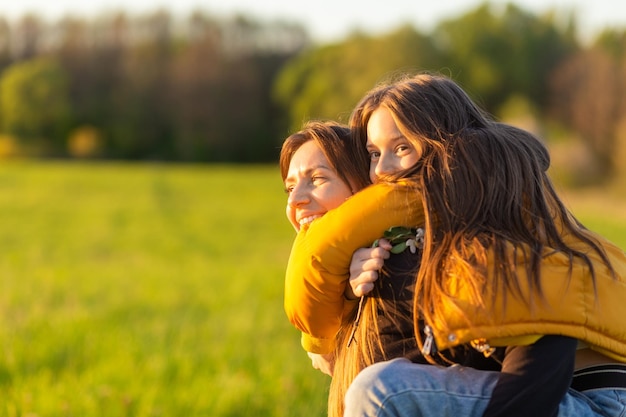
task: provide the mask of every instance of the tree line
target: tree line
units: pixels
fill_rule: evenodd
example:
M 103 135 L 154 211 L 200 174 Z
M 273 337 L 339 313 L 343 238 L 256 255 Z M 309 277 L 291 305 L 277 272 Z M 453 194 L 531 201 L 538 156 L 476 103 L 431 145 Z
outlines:
M 242 17 L 221 20 L 199 11 L 181 20 L 163 9 L 144 16 L 129 16 L 121 12 L 90 20 L 68 17 L 52 24 L 45 22 L 34 15 L 28 15 L 13 25 L 0 21 L 0 127 L 5 142 L 11 141 L 13 151 L 44 156 L 199 161 L 265 161 L 274 158 L 275 150 L 271 147 L 279 130 L 280 111 L 272 101 L 270 92 L 274 77 L 290 58 L 305 47 L 309 39 L 303 28 L 287 23 L 264 24 Z
M 309 118 L 346 119 L 359 98 L 377 83 L 399 71 L 433 71 L 451 76 L 490 112 L 500 118 L 526 124 L 539 132 L 579 138 L 600 177 L 613 176 L 626 146 L 626 29 L 607 29 L 588 42 L 580 42 L 575 15 L 556 10 L 539 16 L 512 4 L 497 8 L 486 2 L 455 18 L 441 21 L 428 33 L 407 24 L 381 36 L 355 32 L 338 42 L 315 45 L 303 27 L 287 22 L 263 22 L 243 15 L 222 19 L 200 10 L 180 18 L 163 9 L 137 17 L 118 12 L 91 19 L 68 17 L 50 23 L 28 14 L 15 23 L 0 19 L 0 153 L 46 156 L 192 161 L 257 162 L 275 161 L 282 139 Z

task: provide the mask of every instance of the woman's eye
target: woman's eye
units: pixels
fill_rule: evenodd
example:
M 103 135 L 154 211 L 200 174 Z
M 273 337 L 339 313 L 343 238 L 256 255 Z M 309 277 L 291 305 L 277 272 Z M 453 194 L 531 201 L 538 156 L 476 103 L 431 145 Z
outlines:
M 287 194 L 289 194 L 293 191 L 294 187 L 292 186 L 288 186 L 284 188 L 284 192 Z
M 380 152 L 369 152 L 370 160 L 375 160 L 379 158 L 380 156 Z

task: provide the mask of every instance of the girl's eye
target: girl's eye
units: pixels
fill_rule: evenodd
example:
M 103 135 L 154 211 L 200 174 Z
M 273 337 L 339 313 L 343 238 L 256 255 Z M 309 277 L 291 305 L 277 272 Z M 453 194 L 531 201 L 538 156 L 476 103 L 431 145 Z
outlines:
M 319 176 L 314 176 L 313 178 L 312 176 L 312 181 L 314 184 L 318 184 L 324 181 L 325 179 L 325 177 Z
M 399 145 L 396 149 L 397 153 L 406 153 L 410 152 L 411 148 L 410 146 L 406 145 Z
M 375 160 L 379 158 L 380 156 L 380 152 L 379 152 L 374 151 L 369 153 L 370 159 L 371 160 Z
M 292 186 L 287 186 L 284 188 L 284 192 L 289 195 L 293 191 L 294 187 Z

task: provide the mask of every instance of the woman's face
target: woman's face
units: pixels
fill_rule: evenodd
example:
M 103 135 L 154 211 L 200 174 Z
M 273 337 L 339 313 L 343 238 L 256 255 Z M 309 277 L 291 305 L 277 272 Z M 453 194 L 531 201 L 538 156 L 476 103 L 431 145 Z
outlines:
M 418 162 L 422 154 L 421 149 L 416 149 L 414 145 L 401 133 L 390 111 L 384 107 L 380 107 L 372 113 L 367 126 L 367 140 L 366 147 L 370 157 L 370 178 L 373 183 L 380 177 L 394 174 L 400 171 L 411 167 Z
M 337 207 L 353 194 L 350 187 L 344 183 L 333 169 L 315 141 L 311 140 L 303 144 L 294 154 L 291 160 L 285 182 L 285 188 L 288 194 L 288 202 L 286 210 L 287 217 L 297 231 L 302 226 L 311 222 L 315 219 L 324 215 L 327 211 Z

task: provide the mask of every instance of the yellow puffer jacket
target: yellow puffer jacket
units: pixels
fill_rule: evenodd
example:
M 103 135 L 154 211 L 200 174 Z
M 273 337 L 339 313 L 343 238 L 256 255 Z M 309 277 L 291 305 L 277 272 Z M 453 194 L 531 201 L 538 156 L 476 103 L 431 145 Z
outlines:
M 382 236 L 384 231 L 395 225 L 417 226 L 423 224 L 424 220 L 422 205 L 412 183 L 407 181 L 393 184 L 378 184 L 368 187 L 352 196 L 339 207 L 328 212 L 323 216 L 300 230 L 294 242 L 288 263 L 285 284 L 284 306 L 288 317 L 292 324 L 302 332 L 302 346 L 306 351 L 314 353 L 329 353 L 334 349 L 335 337 L 340 328 L 345 308 L 344 292 L 349 276 L 349 267 L 352 255 L 356 249 L 370 246 L 374 240 Z
M 621 362 L 626 362 L 626 326 L 622 323 L 626 313 L 626 256 L 622 250 L 600 236 L 595 236 L 606 252 L 616 273 L 614 279 L 594 251 L 587 252 L 595 267 L 595 290 L 588 266 L 576 258 L 570 270 L 569 259 L 561 253 L 546 250 L 541 268 L 543 298 L 530 296 L 531 290 L 522 287 L 523 298 L 507 294 L 506 307 L 500 297 L 490 304 L 491 294 L 487 291 L 483 299 L 487 304 L 483 306 L 471 302 L 462 276 L 450 275 L 448 290 L 455 298 L 446 301 L 446 327 L 440 323 L 430 323 L 436 345 L 440 350 L 470 342 L 481 347 L 531 344 L 544 334 L 564 335 L 579 339 L 594 349 Z M 344 305 L 343 293 L 349 274 L 349 265 L 353 252 L 359 248 L 368 246 L 388 228 L 396 225 L 419 226 L 424 222 L 422 206 L 409 182 L 396 185 L 380 184 L 374 185 L 356 194 L 337 209 L 332 210 L 299 233 L 293 246 L 287 271 L 285 293 L 285 309 L 290 320 L 302 333 L 302 344 L 305 350 L 316 353 L 329 353 L 334 346 L 334 337 L 340 326 Z M 581 243 L 570 237 L 564 236 L 569 246 L 585 250 Z M 520 262 L 518 274 L 523 278 L 525 271 Z M 465 318 L 471 317 L 471 326 Z
M 621 362 L 626 362 L 626 327 L 624 319 L 626 315 L 626 258 L 624 251 L 600 236 L 593 235 L 604 249 L 615 271 L 615 278 L 598 255 L 572 236 L 565 236 L 564 240 L 569 246 L 585 252 L 594 265 L 595 277 L 595 289 L 589 266 L 578 258 L 574 258 L 570 277 L 569 273 L 570 263 L 568 257 L 561 253 L 546 248 L 541 266 L 541 284 L 542 298 L 528 287 L 524 278 L 526 274 L 521 256 L 518 260 L 518 275 L 522 284 L 522 297 L 506 294 L 506 305 L 501 294 L 492 302 L 492 295 L 487 288 L 483 299 L 487 304 L 483 307 L 468 301 L 462 276 L 450 275 L 448 285 L 454 298 L 446 303 L 449 307 L 445 311 L 447 327 L 431 323 L 434 338 L 438 348 L 442 349 L 470 342 L 485 348 L 497 346 L 520 345 L 532 343 L 543 335 L 554 334 L 569 336 L 585 342 L 590 348 Z M 471 318 L 471 326 L 467 322 L 465 316 Z

